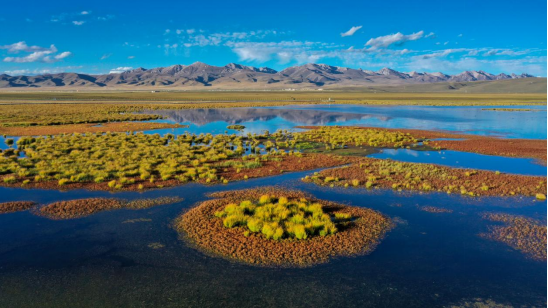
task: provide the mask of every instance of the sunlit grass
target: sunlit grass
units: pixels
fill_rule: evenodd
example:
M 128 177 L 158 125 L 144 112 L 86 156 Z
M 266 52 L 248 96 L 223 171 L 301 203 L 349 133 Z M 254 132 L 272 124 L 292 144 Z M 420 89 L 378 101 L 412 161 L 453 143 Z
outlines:
M 261 234 L 268 239 L 279 240 L 288 238 L 302 240 L 315 236 L 324 236 L 335 234 L 338 230 L 336 224 L 350 220 L 352 218 L 350 214 L 342 213 L 336 213 L 332 215 L 325 213 L 321 204 L 311 202 L 305 198 L 295 199 L 289 199 L 283 196 L 278 197 L 269 195 L 263 195 L 257 200 L 247 200 L 243 201 L 238 204 L 234 203 L 229 204 L 221 211 L 215 213 L 216 217 L 223 219 L 223 225 L 228 228 L 242 227 L 247 232 Z

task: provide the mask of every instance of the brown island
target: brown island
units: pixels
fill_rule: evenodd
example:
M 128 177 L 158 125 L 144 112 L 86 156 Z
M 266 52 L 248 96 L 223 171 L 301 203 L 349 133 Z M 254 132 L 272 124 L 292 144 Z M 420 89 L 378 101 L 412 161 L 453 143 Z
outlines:
M 375 248 L 392 226 L 391 220 L 380 213 L 367 208 L 348 206 L 332 202 L 315 199 L 302 192 L 270 187 L 257 189 L 222 192 L 211 194 L 216 199 L 207 201 L 185 213 L 176 220 L 175 227 L 181 234 L 183 238 L 200 250 L 213 255 L 257 266 L 292 267 L 305 267 L 327 262 L 332 258 L 367 254 Z

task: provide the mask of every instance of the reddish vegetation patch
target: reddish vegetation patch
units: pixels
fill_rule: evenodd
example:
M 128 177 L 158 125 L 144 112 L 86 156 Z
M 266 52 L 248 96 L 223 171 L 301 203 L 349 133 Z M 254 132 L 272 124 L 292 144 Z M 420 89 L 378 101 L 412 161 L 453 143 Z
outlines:
M 232 167 L 219 171 L 219 175 L 231 181 L 243 180 L 247 175 L 247 178 L 256 178 L 280 174 L 286 172 L 294 172 L 314 169 L 338 166 L 358 161 L 358 158 L 354 157 L 319 154 L 303 154 L 302 157 L 294 156 L 284 156 L 283 161 L 265 161 L 261 167 L 250 169 L 243 169 L 237 173 L 237 169 Z
M 473 196 L 506 196 L 517 195 L 534 196 L 538 194 L 545 194 L 547 188 L 545 177 L 515 175 L 511 174 L 500 174 L 488 171 L 475 171 L 468 169 L 461 169 L 429 164 L 399 162 L 366 158 L 362 158 L 359 163 L 348 166 L 324 170 L 315 175 L 305 178 L 304 181 L 311 182 L 319 185 L 348 186 L 375 188 L 392 188 L 398 190 L 434 191 L 463 194 Z
M 175 227 L 188 240 L 194 244 L 200 249 L 212 254 L 254 265 L 263 266 L 304 267 L 326 262 L 335 257 L 365 254 L 373 250 L 392 225 L 390 219 L 375 211 L 365 208 L 353 207 L 320 200 L 315 200 L 301 192 L 284 190 L 275 188 L 262 188 L 260 189 L 233 191 L 211 194 L 217 199 L 204 202 L 181 216 L 176 222 Z M 275 240 L 265 238 L 262 234 L 254 233 L 245 236 L 243 227 L 225 228 L 222 219 L 215 217 L 215 212 L 222 210 L 229 203 L 237 203 L 241 201 L 250 199 L 257 200 L 263 194 L 282 195 L 290 199 L 297 198 L 306 198 L 322 204 L 325 212 L 339 212 L 351 214 L 355 219 L 347 226 L 334 234 L 323 237 L 318 236 L 310 237 L 304 240 L 289 239 Z
M 9 213 L 28 210 L 29 209 L 35 206 L 37 203 L 30 201 L 16 201 L 12 202 L 8 202 L 0 203 L 0 214 Z
M 183 199 L 178 198 L 162 197 L 155 199 L 144 199 L 128 201 L 112 198 L 89 198 L 55 202 L 47 205 L 39 209 L 39 214 L 54 219 L 69 219 L 82 217 L 91 215 L 98 212 L 109 210 L 126 208 L 131 209 L 140 209 L 177 202 Z
M 490 227 L 489 233 L 481 234 L 481 236 L 504 243 L 526 254 L 535 259 L 543 261 L 547 261 L 547 229 L 546 225 L 528 218 L 506 214 L 485 214 L 484 219 L 498 222 L 502 222 L 506 225 Z
M 89 198 L 85 199 L 81 199 L 65 201 L 61 201 L 49 204 L 39 209 L 39 213 L 50 218 L 61 219 L 65 219 L 76 218 L 90 215 L 102 211 L 122 208 L 122 203 L 120 200 L 112 198 Z
M 423 206 L 418 208 L 422 211 L 433 213 L 451 213 L 454 211 L 450 209 L 441 208 L 432 206 Z
M 94 123 L 86 124 L 53 125 L 47 126 L 8 127 L 0 127 L 0 134 L 3 134 L 11 136 L 24 136 L 47 135 L 53 135 L 67 133 L 89 133 L 112 132 L 116 132 L 137 131 L 157 129 L 176 128 L 183 128 L 188 126 L 184 125 L 164 123 L 146 122 L 111 122 L 99 125 Z
M 322 154 L 303 154 L 302 157 L 291 155 L 279 156 L 284 158 L 282 161 L 270 161 L 262 162 L 263 166 L 252 169 L 243 169 L 238 173 L 236 168 L 232 167 L 228 167 L 220 170 L 218 174 L 219 178 L 223 177 L 229 181 L 243 180 L 247 178 L 256 178 L 277 175 L 284 172 L 292 172 L 323 168 L 343 165 L 357 161 L 359 159 L 354 157 L 327 155 Z M 0 186 L 16 187 L 20 187 L 23 180 L 27 179 L 31 182 L 24 184 L 24 188 L 62 189 L 66 190 L 73 189 L 106 190 L 117 190 L 108 186 L 108 181 L 100 183 L 90 182 L 81 182 L 67 183 L 60 187 L 57 180 L 35 182 L 32 177 L 20 178 L 14 183 L 7 183 L 2 180 L 13 175 L 4 175 L 0 177 Z M 127 177 L 135 182 L 133 183 L 124 185 L 120 190 L 136 191 L 157 188 L 170 187 L 187 184 L 176 179 L 165 180 L 157 179 L 153 182 L 147 180 L 143 180 L 137 177 Z M 201 183 L 206 183 L 206 179 L 196 179 Z M 209 183 L 219 185 L 220 181 Z
M 455 140 L 433 141 L 428 144 L 433 147 L 458 151 L 478 153 L 488 155 L 492 155 L 514 157 L 525 157 L 538 159 L 544 164 L 546 164 L 547 158 L 547 141 L 536 139 L 505 139 L 467 134 L 438 131 L 407 129 L 398 129 L 367 127 L 352 127 L 359 129 L 374 129 L 382 131 L 409 133 L 416 139 L 431 139 L 444 138 L 465 139 L 463 140 Z M 311 129 L 315 129 L 319 126 L 302 126 L 298 128 Z
M 470 139 L 459 141 L 438 141 L 432 142 L 433 146 L 457 151 L 481 153 L 481 154 L 514 157 L 526 157 L 535 158 L 544 164 L 546 164 L 547 158 L 547 140 L 513 139 L 503 139 L 483 137 L 481 138 Z

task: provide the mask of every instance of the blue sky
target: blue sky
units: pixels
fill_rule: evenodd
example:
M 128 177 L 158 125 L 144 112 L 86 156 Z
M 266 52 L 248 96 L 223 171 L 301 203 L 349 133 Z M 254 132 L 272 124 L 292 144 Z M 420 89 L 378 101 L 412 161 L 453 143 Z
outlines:
M 65 71 L 98 74 L 140 67 L 150 68 L 178 64 L 189 64 L 199 61 L 214 65 L 223 65 L 233 62 L 256 66 L 266 66 L 276 69 L 312 62 L 374 70 L 387 67 L 406 72 L 413 71 L 441 72 L 453 74 L 468 70 L 484 70 L 491 73 L 528 73 L 538 76 L 546 76 L 547 28 L 546 1 L 335 1 L 272 1 L 266 4 L 261 1 L 179 1 L 167 4 L 159 1 L 99 1 L 23 1 L 4 3 L 0 16 L 0 71 L 12 75 L 49 73 Z

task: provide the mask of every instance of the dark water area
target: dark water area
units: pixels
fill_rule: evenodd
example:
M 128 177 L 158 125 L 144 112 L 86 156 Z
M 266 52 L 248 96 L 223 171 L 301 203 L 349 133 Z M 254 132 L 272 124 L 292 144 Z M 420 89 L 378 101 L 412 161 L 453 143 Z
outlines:
M 42 203 L 88 197 L 149 198 L 164 196 L 177 196 L 185 199 L 180 203 L 141 210 L 120 210 L 104 212 L 83 218 L 67 220 L 51 220 L 24 212 L 0 215 L 0 307 L 6 307 L 313 307 L 440 307 L 475 298 L 488 298 L 500 303 L 516 305 L 542 305 L 546 300 L 546 264 L 529 258 L 505 245 L 477 236 L 494 223 L 481 219 L 480 214 L 486 212 L 513 213 L 546 221 L 546 202 L 535 201 L 530 198 L 471 198 L 442 194 L 397 193 L 390 190 L 329 189 L 299 182 L 308 171 L 217 186 L 189 185 L 140 193 L 130 192 L 113 193 L 81 190 L 63 192 L 51 190 L 0 189 L 3 201 L 32 200 Z M 180 239 L 171 224 L 181 213 L 207 198 L 209 192 L 273 185 L 302 190 L 319 198 L 377 210 L 396 220 L 396 226 L 370 255 L 335 259 L 328 263 L 303 269 L 260 268 L 206 255 Z M 430 205 L 452 209 L 454 213 L 429 213 L 418 210 L 419 206 Z M 165 246 L 156 249 L 149 247 L 154 242 Z

